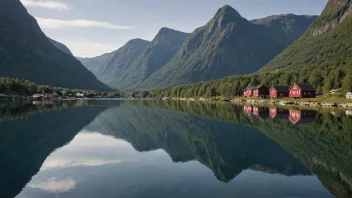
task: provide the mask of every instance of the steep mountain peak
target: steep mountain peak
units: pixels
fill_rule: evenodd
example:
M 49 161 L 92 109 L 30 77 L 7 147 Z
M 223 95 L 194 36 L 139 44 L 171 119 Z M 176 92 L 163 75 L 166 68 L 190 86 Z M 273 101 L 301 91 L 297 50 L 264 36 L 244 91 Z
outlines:
M 159 31 L 160 32 L 171 32 L 176 31 L 176 30 L 166 27 L 162 27 Z
M 242 19 L 242 17 L 237 10 L 236 10 L 230 6 L 228 5 L 226 5 L 224 6 L 218 10 L 215 16 L 217 18 L 219 18 L 223 20 L 229 20 Z
M 179 37 L 180 39 L 181 37 L 181 41 L 179 42 L 183 42 L 185 37 L 189 34 L 176 30 L 165 27 L 164 27 L 162 28 L 161 28 L 151 43 L 151 46 L 155 46 L 156 45 L 161 43 L 159 42 L 168 42 L 177 41 Z
M 228 24 L 233 23 L 242 22 L 247 20 L 243 18 L 242 17 L 235 9 L 228 5 L 225 5 L 217 11 L 217 12 L 213 18 L 210 22 L 210 24 L 214 24 L 215 26 L 213 27 L 217 27 L 216 26 L 222 29 L 223 28 L 227 26 Z
M 217 14 L 216 15 L 228 16 L 233 17 L 240 17 L 242 18 L 238 11 L 231 7 L 232 6 L 226 5 L 224 6 L 218 10 Z
M 167 35 L 168 36 L 173 36 L 175 34 L 181 34 L 179 33 L 183 34 L 187 34 L 185 33 L 180 31 L 165 27 L 164 27 L 160 29 L 156 36 L 156 38 L 159 36 Z
M 143 44 L 149 44 L 150 42 L 149 41 L 138 38 L 134 39 L 133 39 L 127 42 L 124 46 L 136 45 Z

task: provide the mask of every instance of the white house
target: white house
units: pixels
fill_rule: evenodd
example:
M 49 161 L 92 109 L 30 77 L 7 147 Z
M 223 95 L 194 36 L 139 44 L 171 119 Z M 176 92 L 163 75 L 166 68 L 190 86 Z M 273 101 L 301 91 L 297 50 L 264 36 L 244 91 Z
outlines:
M 347 100 L 348 99 L 352 99 L 352 92 L 347 92 L 346 95 Z

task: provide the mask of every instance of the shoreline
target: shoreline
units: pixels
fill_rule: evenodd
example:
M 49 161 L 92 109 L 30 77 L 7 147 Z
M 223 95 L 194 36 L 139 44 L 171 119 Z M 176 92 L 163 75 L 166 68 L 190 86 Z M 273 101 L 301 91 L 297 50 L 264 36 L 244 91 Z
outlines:
M 221 102 L 225 102 L 237 104 L 268 105 L 282 106 L 301 107 L 313 107 L 317 108 L 321 107 L 326 108 L 335 108 L 352 109 L 352 101 L 351 99 L 351 103 L 343 103 L 321 102 L 299 101 L 282 100 L 264 99 L 257 99 L 259 100 L 251 99 L 231 99 L 233 100 L 227 99 L 211 99 L 201 98 L 197 99 L 193 98 L 174 98 L 164 99 L 164 98 L 161 100 L 171 100 L 192 101 L 202 101 Z

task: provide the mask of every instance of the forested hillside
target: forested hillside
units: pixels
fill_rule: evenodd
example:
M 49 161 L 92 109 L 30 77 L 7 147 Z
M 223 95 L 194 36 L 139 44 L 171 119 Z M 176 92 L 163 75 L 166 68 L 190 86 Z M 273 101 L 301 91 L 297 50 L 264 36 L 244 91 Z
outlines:
M 220 96 L 229 97 L 242 95 L 244 89 L 249 85 L 265 84 L 269 86 L 276 85 L 290 85 L 294 83 L 302 83 L 307 82 L 316 87 L 318 91 L 327 93 L 332 89 L 341 89 L 346 92 L 352 89 L 352 38 L 350 33 L 352 32 L 352 9 L 350 0 L 329 0 L 329 1 L 321 16 L 317 18 L 308 31 L 282 53 L 256 73 L 248 75 L 236 76 L 229 77 L 214 81 L 203 82 L 196 84 L 165 89 L 154 92 L 152 92 L 163 96 L 186 97 L 203 97 Z

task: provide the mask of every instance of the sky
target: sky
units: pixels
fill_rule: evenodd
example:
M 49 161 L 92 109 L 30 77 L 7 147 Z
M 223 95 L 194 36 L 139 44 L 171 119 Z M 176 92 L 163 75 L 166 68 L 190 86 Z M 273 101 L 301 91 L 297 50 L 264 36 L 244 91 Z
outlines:
M 240 13 L 244 18 L 251 19 L 263 18 L 271 15 L 292 13 L 297 14 L 320 15 L 328 0 L 20 0 L 27 9 L 30 14 L 36 18 L 43 31 L 47 36 L 64 44 L 69 47 L 73 54 L 78 57 L 93 57 L 116 50 L 121 47 L 128 41 L 135 38 L 140 38 L 151 41 L 162 27 L 166 27 L 189 33 L 199 27 L 204 25 L 213 17 L 217 10 L 225 5 L 230 5 Z

